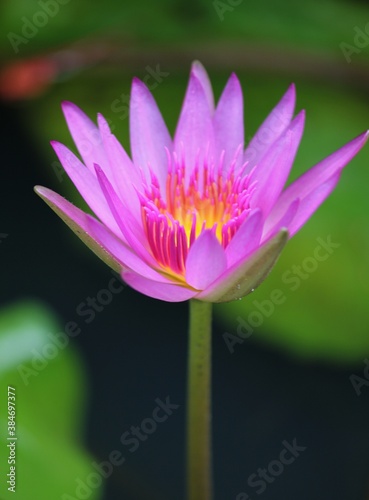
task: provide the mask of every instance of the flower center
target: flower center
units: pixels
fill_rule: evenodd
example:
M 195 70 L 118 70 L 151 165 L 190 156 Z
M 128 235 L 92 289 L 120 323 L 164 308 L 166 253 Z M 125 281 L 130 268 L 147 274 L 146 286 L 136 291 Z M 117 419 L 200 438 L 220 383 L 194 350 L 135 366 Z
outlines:
M 164 268 L 167 273 L 184 276 L 185 264 L 189 249 L 199 235 L 206 229 L 212 230 L 225 249 L 242 223 L 247 218 L 249 211 L 249 201 L 252 190 L 249 185 L 249 176 L 235 175 L 233 168 L 225 175 L 220 172 L 218 168 L 205 166 L 200 171 L 196 166 L 186 183 L 185 169 L 184 165 L 179 165 L 175 163 L 174 168 L 170 168 L 166 181 L 165 192 L 165 200 L 161 194 L 159 184 L 154 174 L 151 172 L 151 185 L 145 187 L 144 195 L 139 195 L 141 204 L 143 225 L 147 235 L 149 245 L 155 258 Z

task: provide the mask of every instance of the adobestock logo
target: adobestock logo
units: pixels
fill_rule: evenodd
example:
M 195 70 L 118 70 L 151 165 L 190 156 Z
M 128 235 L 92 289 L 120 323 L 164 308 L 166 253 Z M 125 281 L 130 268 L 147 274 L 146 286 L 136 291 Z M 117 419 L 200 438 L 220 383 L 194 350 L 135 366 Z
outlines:
M 339 45 L 345 59 L 348 63 L 352 63 L 352 54 L 360 54 L 369 44 L 369 23 L 367 23 L 364 28 L 364 30 L 357 26 L 353 28 L 355 34 L 353 38 L 353 45 L 346 42 L 341 42 Z
M 145 67 L 146 73 L 142 79 L 143 82 L 147 87 L 152 92 L 159 84 L 163 82 L 164 78 L 168 77 L 170 73 L 165 71 L 162 71 L 159 64 L 156 64 L 155 68 L 153 68 L 149 65 Z M 124 120 L 129 117 L 129 113 L 132 113 L 132 104 L 130 100 L 130 95 L 122 93 L 119 98 L 115 99 L 111 104 L 111 111 L 116 114 L 121 113 L 118 117 L 120 120 Z
M 289 296 L 282 290 L 287 284 L 289 292 L 294 292 L 298 290 L 304 281 L 317 271 L 322 262 L 325 262 L 341 244 L 333 241 L 330 234 L 325 239 L 318 237 L 316 240 L 318 244 L 314 249 L 311 255 L 304 258 L 300 265 L 294 265 L 283 273 L 281 279 L 283 287 L 272 290 L 268 297 L 261 301 L 255 300 L 251 302 L 255 309 L 248 312 L 246 320 L 240 316 L 236 317 L 237 323 L 236 333 L 225 332 L 222 336 L 228 349 L 232 355 L 235 350 L 235 345 L 241 344 L 255 332 L 255 329 L 261 327 L 266 318 L 271 317 L 277 306 L 284 304 Z
M 19 53 L 19 46 L 23 44 L 28 44 L 29 41 L 36 36 L 39 31 L 39 29 L 45 27 L 48 23 L 50 18 L 54 17 L 59 13 L 60 5 L 65 5 L 71 1 L 69 0 L 39 0 L 37 3 L 41 9 L 35 12 L 30 19 L 24 16 L 21 19 L 22 23 L 21 31 L 21 35 L 13 32 L 8 32 L 7 37 L 15 53 Z
M 61 351 L 68 347 L 71 338 L 74 338 L 81 334 L 82 330 L 80 321 L 67 321 L 62 331 L 47 334 L 49 340 L 39 349 L 34 348 L 30 350 L 30 358 L 27 363 L 22 363 L 17 366 L 17 370 L 24 384 L 29 385 L 31 379 L 38 376 Z M 119 276 L 115 276 L 115 272 L 111 271 L 114 277 L 110 279 L 106 286 L 98 291 L 95 296 L 89 296 L 77 305 L 75 311 L 78 316 L 83 319 L 85 324 L 89 324 L 96 318 L 97 314 L 102 312 L 113 302 L 114 298 L 118 295 L 125 289 L 126 285 L 121 281 Z
M 369 359 L 365 358 L 364 361 L 365 366 L 363 372 L 363 377 L 359 376 L 360 375 L 354 374 L 350 375 L 349 379 L 357 395 L 360 396 L 362 392 L 362 387 L 369 387 Z
M 225 16 L 226 11 L 227 12 L 233 12 L 235 9 L 235 7 L 240 5 L 243 1 L 244 0 L 228 0 L 224 1 L 220 0 L 213 0 L 212 4 L 220 20 L 223 21 Z
M 265 468 L 259 467 L 257 471 L 249 476 L 247 482 L 248 486 L 254 489 L 254 493 L 258 495 L 264 493 L 268 486 L 274 482 L 278 476 L 280 476 L 284 471 L 286 466 L 293 464 L 303 451 L 307 450 L 307 446 L 300 446 L 297 442 L 296 438 L 294 438 L 291 445 L 287 440 L 282 441 L 283 448 L 280 453 L 278 459 L 271 460 Z M 236 500 L 253 500 L 246 492 L 242 492 L 237 495 Z
M 106 460 L 98 462 L 94 461 L 91 465 L 91 471 L 83 478 L 77 477 L 75 480 L 75 490 L 72 495 L 68 493 L 62 495 L 61 500 L 88 500 L 96 489 L 100 488 L 104 480 L 108 479 L 113 473 L 115 468 L 122 466 L 126 462 L 127 453 L 135 453 L 139 448 L 141 443 L 147 441 L 150 435 L 156 432 L 162 423 L 164 423 L 181 406 L 172 402 L 169 395 L 163 401 L 160 397 L 155 399 L 155 406 L 151 413 L 151 416 L 143 419 L 139 425 L 131 426 L 129 431 L 124 432 L 120 438 L 121 445 L 125 447 L 122 452 L 120 449 L 115 449 L 110 452 Z

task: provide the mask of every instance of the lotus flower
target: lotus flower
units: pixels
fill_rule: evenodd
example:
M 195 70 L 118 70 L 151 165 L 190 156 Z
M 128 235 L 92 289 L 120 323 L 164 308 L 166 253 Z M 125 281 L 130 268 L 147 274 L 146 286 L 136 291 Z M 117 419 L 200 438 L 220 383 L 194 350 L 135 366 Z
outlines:
M 243 98 L 240 84 L 235 74 L 231 75 L 215 108 L 208 74 L 199 62 L 195 62 L 192 67 L 187 90 L 173 141 L 168 131 L 158 107 L 146 86 L 137 77 L 133 80 L 130 104 L 130 136 L 132 160 L 110 131 L 107 121 L 98 114 L 98 127 L 74 104 L 65 101 L 62 106 L 70 132 L 84 163 L 61 143 L 51 143 L 65 170 L 96 217 L 88 215 L 57 194 L 44 187 L 35 187 L 36 191 L 87 245 L 106 263 L 121 274 L 124 281 L 139 292 L 158 299 L 176 302 L 195 298 L 202 301 L 219 302 L 241 298 L 258 286 L 272 268 L 288 238 L 294 235 L 336 186 L 343 168 L 363 146 L 369 133 L 362 134 L 316 165 L 284 190 L 303 132 L 304 111 L 293 117 L 296 90 L 292 84 L 244 151 Z

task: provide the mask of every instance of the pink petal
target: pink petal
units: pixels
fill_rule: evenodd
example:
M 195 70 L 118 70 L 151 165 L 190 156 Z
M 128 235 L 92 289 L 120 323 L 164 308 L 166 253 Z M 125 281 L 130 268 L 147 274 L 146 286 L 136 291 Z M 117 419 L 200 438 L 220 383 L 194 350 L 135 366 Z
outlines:
M 291 237 L 290 226 L 298 211 L 300 204 L 300 200 L 296 198 L 287 209 L 285 213 L 276 221 L 275 217 L 268 217 L 264 224 L 263 234 L 261 240 L 263 242 L 267 240 L 273 236 L 283 228 L 287 228 Z
M 214 137 L 211 113 L 206 95 L 201 83 L 192 70 L 175 135 L 174 144 L 174 148 L 180 159 L 184 160 L 186 171 L 186 178 L 187 180 L 197 164 L 201 169 L 207 156 L 207 149 L 210 155 L 213 153 L 214 143 Z
M 131 248 L 136 253 L 145 261 L 153 267 L 157 264 L 147 249 L 147 240 L 145 235 L 141 226 L 129 211 L 123 204 L 115 192 L 104 173 L 96 164 L 95 166 L 97 177 L 104 195 L 111 211 L 121 231 Z
M 91 235 L 98 244 L 103 248 L 117 261 L 121 264 L 121 268 L 126 268 L 149 279 L 155 280 L 159 282 L 170 283 L 170 281 L 147 264 L 137 255 L 111 232 L 104 226 L 95 219 L 88 215 L 87 216 L 87 227 Z
M 102 139 L 98 128 L 80 108 L 71 102 L 65 101 L 62 104 L 62 109 L 72 137 L 82 158 L 84 163 L 93 174 L 95 174 L 93 164 L 98 163 L 110 178 L 110 170 L 103 146 Z
M 261 210 L 257 209 L 250 213 L 247 219 L 242 224 L 233 238 L 227 247 L 225 251 L 227 259 L 227 266 L 230 267 L 244 256 L 252 253 L 256 249 L 259 244 L 263 228 L 263 216 Z
M 286 230 L 281 230 L 280 232 L 257 249 L 252 255 L 242 259 L 229 268 L 213 283 L 205 290 L 196 296 L 197 299 L 210 302 L 225 302 L 238 299 L 253 291 L 264 280 L 271 270 L 280 254 L 288 238 L 288 234 Z
M 319 186 L 302 200 L 299 200 L 299 206 L 296 215 L 286 227 L 287 227 L 291 237 L 296 233 L 317 209 L 333 190 L 337 184 L 341 175 L 341 171 L 336 173 L 329 179 Z
M 275 108 L 272 111 L 260 127 L 246 149 L 243 161 L 248 162 L 248 171 L 251 171 L 253 167 L 257 164 L 264 155 L 268 149 L 289 125 L 293 115 L 295 104 L 295 88 L 294 84 L 291 84 L 287 91 Z
M 98 124 L 103 143 L 109 162 L 112 175 L 113 185 L 119 195 L 121 200 L 139 221 L 141 219 L 140 210 L 141 208 L 135 188 L 139 188 L 142 183 L 140 174 L 135 166 L 115 136 L 111 134 L 109 126 L 103 116 L 98 114 Z
M 101 221 L 106 225 L 116 234 L 120 234 L 119 229 L 108 205 L 102 193 L 98 182 L 95 175 L 90 172 L 70 150 L 60 143 L 52 140 L 51 144 L 54 150 L 68 175 L 75 186 L 88 205 Z
M 301 140 L 303 133 L 305 114 L 303 110 L 295 118 L 286 130 L 275 142 L 252 172 L 250 182 L 256 181 L 255 189 L 250 203 L 252 207 L 261 207 L 265 216 L 269 213 L 279 196 L 285 184 L 295 158 L 297 150 Z
M 202 86 L 206 96 L 208 102 L 209 108 L 213 114 L 214 111 L 214 98 L 211 83 L 209 79 L 208 75 L 203 65 L 198 61 L 194 61 L 191 68 L 194 73 L 200 82 Z
M 120 260 L 107 249 L 100 245 L 100 243 L 96 240 L 89 227 L 86 214 L 56 193 L 42 186 L 36 186 L 35 191 L 52 209 L 72 230 L 98 257 L 111 268 L 118 272 L 120 272 L 122 268 Z M 97 225 L 99 223 L 95 221 Z
M 133 79 L 130 101 L 130 136 L 132 156 L 134 162 L 136 166 L 142 169 L 145 173 L 148 180 L 150 179 L 149 168 L 152 169 L 159 181 L 161 188 L 164 189 L 168 168 L 168 164 L 166 148 L 170 151 L 172 150 L 172 141 L 164 121 L 155 101 L 147 87 L 138 78 Z
M 242 151 L 244 142 L 244 124 L 243 99 L 242 90 L 238 79 L 236 75 L 232 74 L 227 83 L 218 103 L 213 120 L 214 125 L 215 143 L 215 160 L 219 159 L 223 149 L 225 153 L 224 160 L 224 168 L 227 169 L 231 164 L 237 150 L 241 146 L 241 150 L 239 154 L 235 165 L 236 169 L 243 163 Z
M 148 279 L 144 277 L 131 272 L 123 272 L 122 275 L 123 280 L 130 286 L 137 291 L 153 298 L 169 302 L 180 302 L 188 300 L 192 298 L 196 295 L 197 291 L 179 285 L 163 283 L 159 283 Z
M 216 237 L 211 230 L 205 230 L 194 242 L 189 251 L 186 262 L 186 282 L 191 286 L 199 290 L 202 290 L 215 280 L 227 267 L 227 261 L 224 250 Z
M 332 190 L 338 180 L 336 176 L 358 152 L 364 145 L 369 136 L 369 130 L 354 139 L 306 172 L 298 179 L 289 186 L 281 195 L 271 213 L 271 217 L 276 220 L 282 216 L 286 211 L 291 203 L 298 198 L 300 199 L 300 208 L 289 230 L 294 234 L 301 225 L 309 218 L 319 205 Z M 321 186 L 323 186 L 321 190 L 316 194 L 313 192 Z M 308 204 L 306 200 L 309 200 Z

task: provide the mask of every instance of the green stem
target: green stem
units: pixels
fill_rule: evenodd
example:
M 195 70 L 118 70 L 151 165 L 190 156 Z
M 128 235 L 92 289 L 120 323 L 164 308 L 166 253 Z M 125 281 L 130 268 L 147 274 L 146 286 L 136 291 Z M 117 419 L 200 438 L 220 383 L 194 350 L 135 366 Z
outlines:
M 211 500 L 212 496 L 211 477 L 211 418 L 210 414 L 211 406 L 211 332 L 212 304 L 192 299 L 190 303 L 188 374 L 187 438 L 188 442 L 187 456 L 188 490 L 188 500 Z

